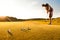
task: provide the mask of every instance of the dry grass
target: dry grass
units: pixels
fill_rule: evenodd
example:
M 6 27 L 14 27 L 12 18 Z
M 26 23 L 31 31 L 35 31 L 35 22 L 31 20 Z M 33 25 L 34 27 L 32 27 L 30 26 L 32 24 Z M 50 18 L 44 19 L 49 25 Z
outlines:
M 26 21 L 22 22 L 0 22 L 0 40 L 60 40 L 60 25 L 57 25 L 57 23 L 52 23 L 53 25 L 48 25 L 48 22 L 38 21 Z M 11 36 L 8 32 L 7 33 L 8 29 L 10 29 L 12 34 L 14 35 Z M 32 30 L 22 30 L 24 31 L 20 30 L 23 28 L 27 29 L 28 27 Z M 54 24 L 55 24 L 56 25 L 54 25 Z

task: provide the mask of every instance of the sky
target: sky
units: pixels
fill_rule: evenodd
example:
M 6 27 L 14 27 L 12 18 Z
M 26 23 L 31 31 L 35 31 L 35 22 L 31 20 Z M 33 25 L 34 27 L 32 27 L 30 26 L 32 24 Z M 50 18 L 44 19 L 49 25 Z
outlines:
M 0 0 L 0 16 L 10 16 L 23 19 L 36 18 L 48 18 L 49 16 L 46 12 L 45 8 L 42 7 L 42 4 L 45 3 L 49 3 L 52 7 L 54 10 L 53 14 L 53 18 L 58 17 L 60 17 L 60 8 L 58 7 L 60 7 L 59 3 L 60 5 L 60 0 Z

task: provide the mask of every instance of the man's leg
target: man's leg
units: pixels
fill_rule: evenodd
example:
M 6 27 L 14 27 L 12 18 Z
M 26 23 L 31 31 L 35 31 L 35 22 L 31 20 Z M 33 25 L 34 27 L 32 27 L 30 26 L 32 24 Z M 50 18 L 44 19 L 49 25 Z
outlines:
M 52 13 L 50 11 L 49 17 L 50 23 L 48 24 L 52 24 Z
M 50 17 L 49 21 L 50 19 L 50 23 L 48 24 L 52 24 L 52 18 Z

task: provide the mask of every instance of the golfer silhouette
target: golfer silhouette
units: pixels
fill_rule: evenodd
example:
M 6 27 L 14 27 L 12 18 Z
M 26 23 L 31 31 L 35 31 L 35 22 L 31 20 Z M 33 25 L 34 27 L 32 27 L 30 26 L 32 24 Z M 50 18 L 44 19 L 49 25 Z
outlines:
M 42 4 L 42 7 L 46 7 L 45 8 L 47 12 L 47 15 L 49 13 L 50 24 L 49 22 L 50 25 L 52 22 L 53 10 L 53 9 L 47 2 L 46 4 Z

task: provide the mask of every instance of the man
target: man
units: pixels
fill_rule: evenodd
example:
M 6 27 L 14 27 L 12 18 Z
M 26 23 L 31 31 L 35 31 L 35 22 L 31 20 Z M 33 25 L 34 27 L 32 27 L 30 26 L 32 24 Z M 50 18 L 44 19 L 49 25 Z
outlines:
M 49 12 L 49 16 L 50 22 L 49 24 L 51 24 L 53 13 L 53 9 L 47 2 L 46 4 L 42 4 L 42 7 L 45 7 L 47 12 L 48 14 Z

